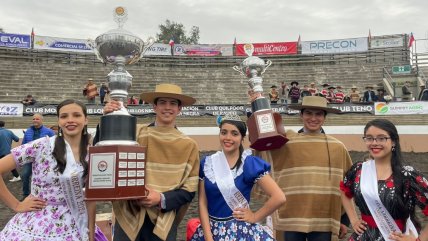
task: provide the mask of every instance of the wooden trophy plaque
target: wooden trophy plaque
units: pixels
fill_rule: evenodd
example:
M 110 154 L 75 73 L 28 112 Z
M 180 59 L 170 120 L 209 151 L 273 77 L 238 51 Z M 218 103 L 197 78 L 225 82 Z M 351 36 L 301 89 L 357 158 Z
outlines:
M 247 121 L 248 128 L 249 132 L 249 140 L 251 144 L 250 147 L 256 150 L 261 151 L 270 150 L 278 148 L 285 144 L 288 140 L 285 135 L 285 131 L 282 123 L 282 119 L 279 113 L 274 112 L 270 109 L 266 109 L 257 111 L 252 114 Z
M 89 164 L 85 194 L 87 200 L 100 200 L 107 201 L 120 200 L 139 199 L 146 196 L 145 181 L 145 175 L 146 147 L 127 145 L 106 145 L 104 146 L 95 146 L 89 148 Z

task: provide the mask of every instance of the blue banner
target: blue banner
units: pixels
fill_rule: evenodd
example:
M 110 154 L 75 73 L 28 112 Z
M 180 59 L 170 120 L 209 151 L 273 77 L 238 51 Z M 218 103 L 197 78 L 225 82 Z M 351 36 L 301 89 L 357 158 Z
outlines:
M 31 46 L 31 39 L 30 35 L 15 34 L 7 33 L 0 33 L 0 47 L 19 48 L 24 48 L 29 49 Z

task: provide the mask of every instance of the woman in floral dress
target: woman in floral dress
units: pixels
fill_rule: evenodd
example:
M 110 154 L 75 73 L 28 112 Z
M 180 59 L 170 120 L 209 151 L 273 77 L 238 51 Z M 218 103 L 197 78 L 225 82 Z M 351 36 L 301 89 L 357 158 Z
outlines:
M 86 129 L 87 121 L 86 106 L 80 102 L 72 100 L 65 100 L 58 105 L 57 110 L 59 131 L 58 136 L 44 137 L 13 149 L 10 154 L 0 160 L 0 173 L 2 174 L 27 163 L 32 163 L 33 172 L 31 194 L 21 202 L 16 199 L 6 187 L 2 178 L 0 178 L 0 198 L 6 205 L 17 213 L 7 224 L 0 234 L 0 240 L 15 241 L 56 241 L 89 240 L 88 229 L 88 218 L 83 197 L 83 180 L 87 173 L 87 150 L 90 139 Z M 98 228 L 95 240 L 107 240 Z M 84 212 L 80 216 L 72 207 L 74 203 L 79 207 L 84 207 L 78 210 Z M 75 179 L 74 186 L 71 180 Z M 65 187 L 70 184 L 69 188 Z
M 212 155 L 205 158 L 201 161 L 200 171 L 199 198 L 199 211 L 201 224 L 190 239 L 194 241 L 199 240 L 213 241 L 228 240 L 263 240 L 265 241 L 274 240 L 271 234 L 267 228 L 257 223 L 264 219 L 285 202 L 285 196 L 282 191 L 269 175 L 270 165 L 262 159 L 251 155 L 251 150 L 244 151 L 242 144 L 246 133 L 246 124 L 236 115 L 227 115 L 220 121 L 220 132 L 219 137 L 222 150 Z M 250 195 L 252 188 L 254 184 L 258 184 L 270 198 L 260 209 L 255 212 L 249 209 Z
M 412 167 L 403 165 L 402 160 L 400 142 L 396 127 L 390 121 L 382 119 L 376 119 L 367 123 L 364 131 L 364 135 L 363 139 L 373 160 L 369 160 L 355 163 L 345 176 L 342 184 L 341 182 L 342 198 L 342 203 L 350 219 L 354 232 L 349 239 L 350 241 L 359 240 L 365 241 L 402 240 L 415 241 L 428 240 L 428 231 L 426 227 L 420 233 L 419 237 L 416 236 L 421 227 L 419 223 L 415 218 L 415 205 L 419 206 L 425 215 L 428 215 L 427 196 L 428 198 L 428 181 L 421 173 Z M 378 228 L 383 226 L 382 215 L 372 215 L 372 213 L 381 213 L 380 210 L 387 210 L 383 213 L 389 213 L 391 217 L 391 223 L 395 223 L 397 228 L 392 232 L 388 232 L 389 228 Z M 361 213 L 361 218 L 358 218 L 352 199 L 354 200 Z M 374 185 L 366 185 L 372 183 L 365 180 L 369 180 L 367 176 L 372 177 Z M 379 199 L 385 209 L 382 208 L 375 199 Z M 410 222 L 411 220 L 414 227 L 413 231 L 405 232 L 413 226 Z M 370 208 L 377 211 L 371 212 Z M 379 197 L 370 198 L 376 195 Z

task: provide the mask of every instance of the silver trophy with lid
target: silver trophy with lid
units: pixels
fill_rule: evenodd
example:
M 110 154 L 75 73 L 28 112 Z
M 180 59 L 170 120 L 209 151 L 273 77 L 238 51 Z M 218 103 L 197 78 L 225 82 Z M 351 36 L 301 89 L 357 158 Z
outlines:
M 108 86 L 110 90 L 110 97 L 120 102 L 122 106 L 120 110 L 108 114 L 102 117 L 100 126 L 101 130 L 100 141 L 98 145 L 119 144 L 136 144 L 135 138 L 136 124 L 136 118 L 130 115 L 123 104 L 127 102 L 128 96 L 128 92 L 132 84 L 132 76 L 126 71 L 125 66 L 138 62 L 143 57 L 143 53 L 154 43 L 154 39 L 150 37 L 145 43 L 139 37 L 124 29 L 123 26 L 127 19 L 127 10 L 123 7 L 117 7 L 114 11 L 114 19 L 119 27 L 98 36 L 95 41 L 95 52 L 98 58 L 104 63 L 113 64 L 114 68 L 107 76 Z
M 233 69 L 249 79 L 247 82 L 253 95 L 258 97 L 251 103 L 252 114 L 247 121 L 249 132 L 249 138 L 252 148 L 261 151 L 274 149 L 278 148 L 287 142 L 288 140 L 285 136 L 285 132 L 280 114 L 272 111 L 269 100 L 263 96 L 262 76 L 266 70 L 272 63 L 270 60 L 265 61 L 257 56 L 251 56 L 254 52 L 254 48 L 253 44 L 244 44 L 244 52 L 249 56 L 238 66 L 234 66 Z
M 146 147 L 139 146 L 136 140 L 136 127 L 137 121 L 136 117 L 130 115 L 124 106 L 127 101 L 128 93 L 132 83 L 132 76 L 125 70 L 125 66 L 136 62 L 142 57 L 145 50 L 155 42 L 151 37 L 146 43 L 138 37 L 127 30 L 123 29 L 123 25 L 127 18 L 127 13 L 125 7 L 117 7 L 114 11 L 115 20 L 118 24 L 118 28 L 109 31 L 97 37 L 95 41 L 95 52 L 97 56 L 103 63 L 113 64 L 114 68 L 107 76 L 111 98 L 121 103 L 121 109 L 105 115 L 100 118 L 99 141 L 95 146 L 89 148 L 89 158 L 88 179 L 86 183 L 85 196 L 86 200 L 121 200 L 138 199 L 147 195 L 145 187 L 145 169 Z

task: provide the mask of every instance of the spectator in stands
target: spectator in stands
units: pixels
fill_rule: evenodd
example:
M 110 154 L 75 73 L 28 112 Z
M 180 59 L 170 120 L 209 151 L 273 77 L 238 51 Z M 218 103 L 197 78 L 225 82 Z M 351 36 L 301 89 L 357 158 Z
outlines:
M 330 85 L 326 83 L 321 86 L 323 87 L 319 94 L 319 96 L 326 97 L 329 91 L 328 91 L 327 87 L 331 86 Z
M 31 105 L 37 104 L 36 103 L 37 101 L 36 100 L 31 94 L 29 94 L 20 102 L 26 106 Z
M 328 92 L 326 96 L 324 97 L 327 99 L 328 103 L 335 103 L 336 99 L 335 89 L 337 89 L 333 86 L 329 86 L 331 87 L 328 87 Z
M 301 91 L 301 96 L 302 100 L 305 96 L 312 96 L 311 92 L 309 91 L 309 87 L 306 83 Z
M 281 85 L 280 98 L 281 104 L 287 104 L 288 100 L 289 90 L 289 88 L 285 82 L 286 81 L 282 81 Z
M 421 84 L 420 87 L 421 87 L 421 91 L 418 97 L 418 100 L 423 101 L 428 101 L 428 89 L 427 89 L 425 84 Z
M 402 101 L 412 101 L 412 93 L 410 89 L 410 81 L 406 81 L 402 88 Z
M 41 114 L 35 113 L 32 120 L 33 125 L 31 126 L 25 131 L 24 136 L 22 141 L 22 145 L 43 137 L 48 136 L 50 137 L 55 135 L 54 131 L 48 128 L 43 125 L 43 117 Z M 32 163 L 27 163 L 22 166 L 22 170 L 21 174 L 23 186 L 23 200 L 30 194 L 30 180 L 32 173 Z
M 269 174 L 271 167 L 265 160 L 252 155 L 252 150 L 244 150 L 243 143 L 248 129 L 240 117 L 234 114 L 228 114 L 221 118 L 219 136 L 220 144 L 222 150 L 204 158 L 201 162 L 199 176 L 199 213 L 201 224 L 191 237 L 190 241 L 227 240 L 273 240 L 272 233 L 267 231 L 259 222 L 264 220 L 285 202 L 285 195 Z M 259 209 L 253 212 L 249 207 L 251 191 L 255 185 L 263 189 L 269 198 Z M 224 185 L 218 184 L 221 179 Z
M 138 105 L 138 99 L 134 96 L 132 96 L 128 98 L 128 105 Z
M 269 93 L 270 103 L 273 104 L 277 104 L 277 103 L 279 99 L 279 92 L 277 90 L 277 86 L 272 84 L 271 89 Z
M 96 85 L 91 78 L 89 78 L 86 85 L 85 86 L 83 90 L 83 95 L 87 97 L 88 103 L 89 104 L 95 104 L 95 98 L 98 94 L 97 87 Z
M 292 81 L 291 83 L 291 87 L 289 91 L 289 96 L 291 100 L 291 103 L 298 103 L 300 98 L 300 88 L 298 87 L 299 83 L 296 81 Z
M 146 156 L 146 188 L 149 192 L 147 197 L 133 202 L 126 201 L 116 201 L 112 203 L 116 221 L 114 228 L 114 241 L 145 240 L 164 240 L 169 241 L 176 240 L 178 225 L 185 213 L 189 204 L 194 197 L 198 186 L 199 162 L 199 150 L 196 142 L 181 132 L 176 127 L 176 118 L 183 106 L 191 106 L 196 100 L 189 96 L 183 95 L 180 87 L 173 84 L 158 84 L 154 92 L 141 93 L 141 97 L 148 103 L 151 103 L 156 114 L 155 121 L 151 124 L 140 127 L 137 132 L 138 142 L 149 150 Z M 120 109 L 119 102 L 113 100 L 104 106 L 104 114 Z M 167 168 L 169 175 L 164 175 Z M 134 224 L 139 226 L 130 226 Z
M 315 85 L 315 82 L 311 82 L 310 85 L 309 89 L 308 89 L 313 97 L 314 96 L 318 93 L 318 91 Z
M 370 103 L 376 101 L 376 95 L 374 91 L 373 92 L 373 87 L 372 85 L 368 85 L 367 87 L 366 85 L 366 91 L 364 93 L 363 98 L 363 102 Z
M 18 142 L 19 138 L 11 131 L 5 128 L 5 123 L 4 121 L 0 121 L 0 159 L 9 154 L 10 154 L 11 147 L 12 145 L 12 141 Z M 8 181 L 13 182 L 14 182 L 22 180 L 21 179 L 16 169 L 12 169 L 13 178 Z
M 348 96 L 349 96 L 350 100 L 350 102 L 354 103 L 359 102 L 360 102 L 360 97 L 361 99 L 359 91 L 356 89 L 358 89 L 357 86 L 353 85 L 351 88 L 351 90 Z
M 386 102 L 385 97 L 384 99 L 385 94 L 385 90 L 382 88 L 378 88 L 377 91 L 378 92 L 376 96 L 376 101 L 381 102 Z
M 105 82 L 104 81 L 101 85 L 99 92 L 100 102 L 102 106 L 105 102 L 105 96 L 110 92 L 108 87 L 107 86 Z
M 336 98 L 335 102 L 338 103 L 344 103 L 345 97 L 345 95 L 343 91 L 341 86 L 337 86 L 336 88 L 337 92 L 336 93 L 335 92 Z
M 326 119 L 326 115 L 332 113 L 341 113 L 338 109 L 328 107 L 326 98 L 317 96 L 306 96 L 303 100 L 301 105 L 293 105 L 289 108 L 299 110 L 304 129 L 300 134 L 290 130 L 285 133 L 289 141 L 280 148 L 260 153 L 262 158 L 272 163 L 272 176 L 285 193 L 287 201 L 273 216 L 278 219 L 274 221 L 274 229 L 283 232 L 285 241 L 324 241 L 337 240 L 338 236 L 342 238 L 346 235 L 349 222 L 346 215 L 342 215 L 341 206 L 340 183 L 346 171 L 351 167 L 352 163 L 350 156 L 344 144 L 335 138 L 322 133 L 322 126 Z

